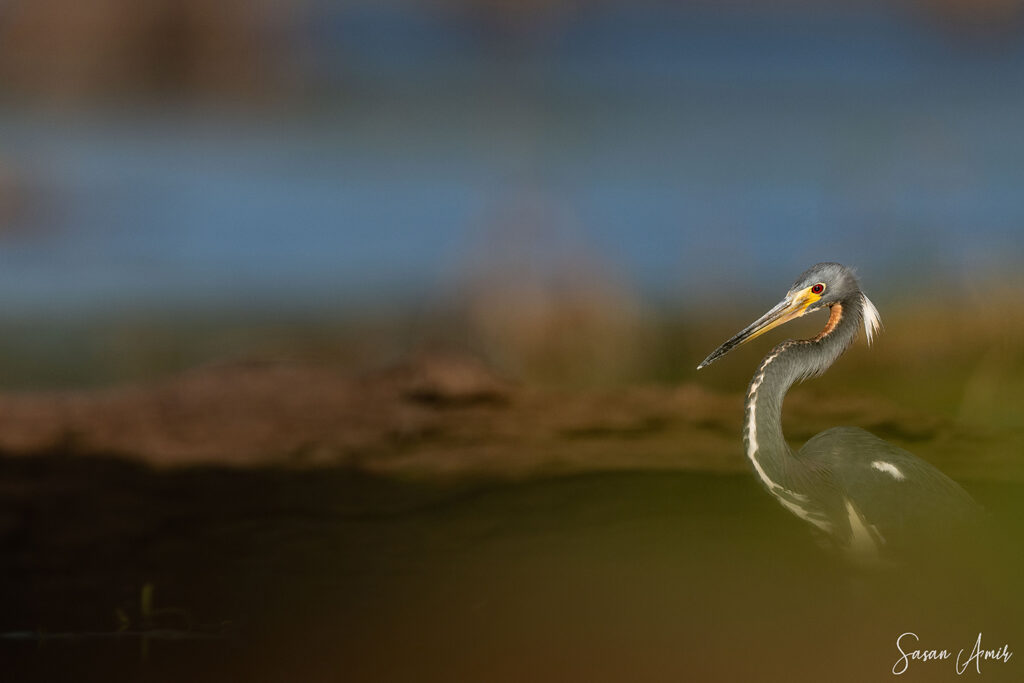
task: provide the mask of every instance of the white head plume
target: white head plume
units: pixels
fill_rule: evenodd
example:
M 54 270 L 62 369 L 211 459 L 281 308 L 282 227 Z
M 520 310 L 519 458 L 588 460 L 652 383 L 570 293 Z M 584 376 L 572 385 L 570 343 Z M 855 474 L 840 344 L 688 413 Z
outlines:
M 863 306 L 863 311 L 862 313 L 865 332 L 868 345 L 872 343 L 874 336 L 882 327 L 880 315 L 877 309 L 867 296 L 861 293 Z

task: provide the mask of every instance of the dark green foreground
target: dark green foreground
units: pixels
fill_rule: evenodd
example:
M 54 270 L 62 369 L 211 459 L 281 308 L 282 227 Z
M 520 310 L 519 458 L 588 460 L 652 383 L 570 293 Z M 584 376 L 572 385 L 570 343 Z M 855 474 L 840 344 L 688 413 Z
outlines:
M 956 545 L 922 565 L 868 575 L 849 569 L 820 552 L 805 531 L 746 476 L 659 473 L 596 474 L 518 482 L 482 482 L 448 485 L 402 482 L 337 470 L 314 471 L 195 469 L 160 473 L 121 461 L 45 456 L 0 459 L 0 640 L 6 680 L 192 680 L 491 681 L 879 680 L 892 676 L 898 635 L 911 630 L 920 636 L 919 648 L 971 649 L 980 631 L 986 646 L 1021 650 L 1009 663 L 982 662 L 983 681 L 1020 680 L 1024 672 L 1023 499 L 1020 484 L 967 485 L 993 514 L 993 537 L 974 540 L 983 550 Z M 912 663 L 906 680 L 958 680 L 953 661 Z M 152 586 L 152 604 L 139 607 L 146 584 Z

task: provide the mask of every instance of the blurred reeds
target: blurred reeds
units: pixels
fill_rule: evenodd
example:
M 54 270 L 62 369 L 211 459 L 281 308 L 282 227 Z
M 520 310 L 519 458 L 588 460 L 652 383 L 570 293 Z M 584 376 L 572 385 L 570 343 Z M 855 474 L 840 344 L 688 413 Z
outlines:
M 48 99 L 61 104 L 136 96 L 202 94 L 231 98 L 283 92 L 298 81 L 300 73 L 293 69 L 298 42 L 287 39 L 288 19 L 300 16 L 306 1 L 278 0 L 254 4 L 235 0 L 159 0 L 140 3 L 129 0 L 96 0 L 85 4 L 69 0 L 35 0 L 8 2 L 0 13 L 0 68 L 7 96 Z
M 466 44 L 477 44 L 480 55 L 510 54 L 533 41 L 543 41 L 550 31 L 566 30 L 575 20 L 616 3 L 587 0 L 449 0 L 433 4 L 407 1 L 330 3 L 319 0 L 272 0 L 255 4 L 238 0 L 150 0 L 141 4 L 130 0 L 94 0 L 85 4 L 71 0 L 13 0 L 0 9 L 0 71 L 7 95 L 69 103 L 113 100 L 136 96 L 205 96 L 222 100 L 287 99 L 305 96 L 306 85 L 334 87 L 335 76 L 322 73 L 322 57 L 311 56 L 311 43 L 327 31 L 345 26 L 350 13 L 358 16 L 361 11 L 378 11 L 383 16 L 412 16 L 413 36 L 421 18 L 445 24 Z M 894 12 L 911 13 L 944 28 L 950 35 L 983 38 L 1019 36 L 1022 25 L 1022 4 L 1017 0 L 910 0 L 892 3 Z M 782 4 L 782 11 L 813 11 L 822 4 L 835 8 L 858 8 L 860 0 L 834 0 L 825 3 L 795 0 Z M 759 10 L 760 2 L 729 2 L 732 11 Z M 685 4 L 698 10 L 716 3 L 697 0 Z M 407 33 L 397 30 L 398 41 Z
M 0 384 L 7 391 L 104 386 L 152 381 L 210 363 L 250 358 L 317 362 L 354 373 L 390 366 L 424 351 L 477 357 L 501 375 L 528 387 L 581 390 L 625 388 L 645 384 L 667 385 L 694 382 L 723 394 L 742 394 L 758 360 L 780 339 L 815 334 L 823 319 L 810 317 L 734 352 L 730 357 L 697 374 L 694 366 L 712 349 L 759 314 L 751 300 L 771 304 L 777 292 L 721 301 L 720 306 L 699 310 L 644 306 L 614 287 L 583 288 L 585 277 L 566 289 L 532 285 L 507 289 L 489 284 L 459 302 L 433 305 L 422 309 L 281 316 L 225 311 L 160 314 L 58 321 L 4 320 L 0 349 Z M 990 430 L 1024 429 L 1019 402 L 1024 385 L 1024 318 L 1006 301 L 1020 300 L 1024 289 L 999 285 L 999 295 L 886 303 L 887 294 L 873 287 L 886 326 L 871 350 L 861 340 L 824 376 L 797 388 L 824 401 L 845 396 L 875 397 L 916 410 Z

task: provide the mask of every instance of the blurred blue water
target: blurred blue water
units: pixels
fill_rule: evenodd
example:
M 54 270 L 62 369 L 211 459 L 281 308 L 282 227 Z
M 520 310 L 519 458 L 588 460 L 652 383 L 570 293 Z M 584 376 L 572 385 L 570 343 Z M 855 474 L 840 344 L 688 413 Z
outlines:
M 744 289 L 756 280 L 782 287 L 806 265 L 825 258 L 854 263 L 870 279 L 913 283 L 918 274 L 961 284 L 1018 264 L 1024 252 L 1024 50 L 1015 42 L 968 43 L 906 11 L 872 5 L 783 11 L 611 6 L 565 17 L 511 37 L 466 15 L 417 9 L 407 4 L 324 4 L 299 31 L 309 42 L 309 67 L 325 87 L 317 106 L 275 113 L 179 107 L 43 114 L 10 104 L 0 115 L 1 159 L 33 188 L 35 205 L 7 221 L 32 229 L 0 240 L 0 283 L 4 310 L 96 311 L 142 306 L 356 307 L 379 301 L 414 303 L 451 294 L 472 245 L 496 223 L 514 222 L 524 196 L 547 207 L 550 225 L 531 226 L 530 239 L 568 228 L 646 295 L 681 302 L 697 302 L 712 285 Z

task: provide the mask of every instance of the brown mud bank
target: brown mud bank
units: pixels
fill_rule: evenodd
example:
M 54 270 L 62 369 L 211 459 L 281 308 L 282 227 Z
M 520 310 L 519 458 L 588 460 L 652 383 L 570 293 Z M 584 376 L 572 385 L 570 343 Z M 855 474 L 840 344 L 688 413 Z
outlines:
M 471 359 L 431 356 L 356 375 L 328 365 L 293 362 L 248 362 L 203 367 L 156 383 L 88 391 L 0 394 L 0 451 L 12 456 L 57 453 L 73 456 L 117 456 L 161 467 L 191 465 L 345 467 L 371 473 L 433 478 L 487 477 L 518 478 L 534 475 L 616 470 L 694 470 L 726 472 L 745 470 L 741 447 L 742 393 L 720 394 L 695 384 L 638 386 L 600 391 L 574 391 L 537 388 L 503 380 Z M 785 403 L 785 430 L 795 447 L 820 430 L 839 425 L 859 425 L 935 463 L 956 478 L 1024 480 L 1024 438 L 1018 433 L 986 433 L 879 398 L 808 386 L 795 389 Z

